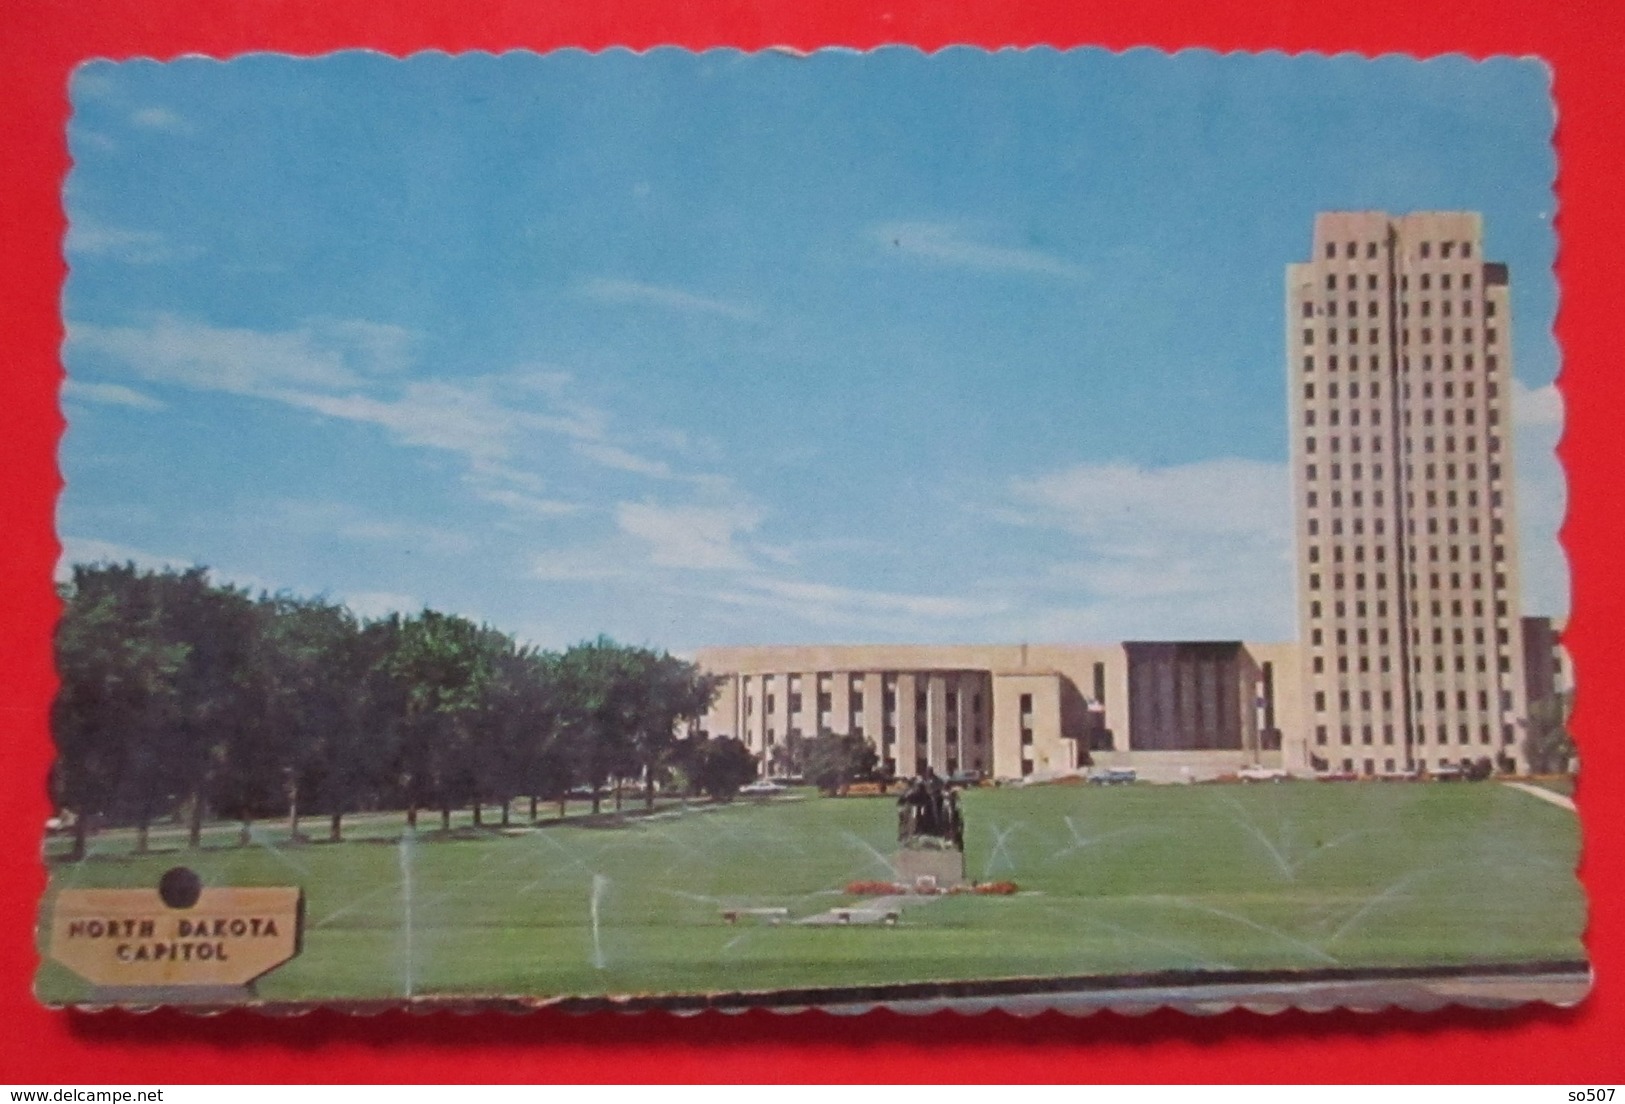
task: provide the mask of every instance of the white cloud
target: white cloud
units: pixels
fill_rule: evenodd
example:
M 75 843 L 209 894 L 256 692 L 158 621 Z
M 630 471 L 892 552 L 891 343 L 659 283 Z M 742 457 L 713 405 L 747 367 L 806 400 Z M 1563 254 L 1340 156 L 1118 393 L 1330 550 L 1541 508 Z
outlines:
M 779 608 L 796 613 L 806 620 L 824 622 L 877 617 L 907 617 L 931 620 L 988 616 L 1006 611 L 1008 605 L 1001 600 L 893 592 L 757 577 L 744 580 L 746 586 L 780 601 Z
M 572 447 L 578 455 L 608 469 L 663 479 L 670 478 L 674 475 L 670 465 L 663 461 L 648 459 L 619 446 L 602 442 L 579 441 Z
M 760 521 L 760 514 L 748 508 L 738 507 L 685 506 L 665 507 L 649 504 L 622 503 L 617 507 L 616 522 L 621 531 L 647 543 L 651 563 L 657 566 L 701 570 L 749 570 L 752 560 L 736 545 L 736 538 L 755 529 Z
M 383 399 L 361 394 L 330 395 L 312 392 L 278 391 L 271 396 L 285 403 L 332 418 L 380 426 L 403 444 L 455 452 L 477 461 L 496 461 L 510 454 L 513 439 L 525 419 L 516 412 L 494 402 L 488 395 L 462 386 L 439 382 L 410 383 L 396 398 Z
M 131 121 L 139 127 L 171 131 L 181 131 L 187 129 L 187 122 L 176 113 L 164 107 L 148 107 L 135 110 L 131 116 Z
M 62 389 L 63 398 L 70 401 L 124 406 L 136 409 L 155 411 L 165 409 L 167 405 L 152 397 L 128 387 L 115 384 L 91 383 L 69 379 L 64 382 Z
M 1292 621 L 1293 574 L 1289 474 L 1284 465 L 1225 459 L 1159 468 L 1119 464 L 1083 465 L 1016 482 L 995 516 L 1020 525 L 1067 535 L 1072 548 L 1050 557 L 1028 576 L 1005 578 L 998 587 L 1014 596 L 1020 613 L 1003 626 L 1004 633 L 1029 639 L 1198 638 L 1290 639 L 1295 630 Z M 1556 538 L 1564 513 L 1567 486 L 1553 450 L 1561 427 L 1561 409 L 1549 388 L 1526 389 L 1515 452 L 1524 603 L 1528 612 L 1562 614 L 1568 610 L 1568 568 Z
M 377 591 L 348 592 L 342 596 L 342 603 L 360 618 L 374 620 L 387 618 L 392 612 L 410 616 L 422 610 L 425 604 L 417 598 L 406 594 Z
M 621 536 L 634 542 L 536 557 L 532 573 L 549 580 L 622 579 L 665 593 L 699 599 L 716 606 L 764 611 L 799 623 L 892 633 L 907 632 L 908 623 L 983 618 L 1006 611 L 1004 599 L 900 592 L 848 587 L 784 577 L 768 569 L 785 564 L 781 549 L 763 547 L 752 540 L 763 519 L 762 512 L 746 504 L 673 506 L 622 502 L 615 511 Z M 726 585 L 701 591 L 689 589 L 693 575 L 676 576 L 673 571 L 723 578 Z
M 511 387 L 542 394 L 561 402 L 565 400 L 568 388 L 574 383 L 574 377 L 567 372 L 543 366 L 532 366 L 517 368 L 503 374 L 502 379 Z
M 663 462 L 646 460 L 603 440 L 608 419 L 602 412 L 577 403 L 549 413 L 516 407 L 498 396 L 507 394 L 500 376 L 458 381 L 425 381 L 408 383 L 387 399 L 360 392 L 337 394 L 290 390 L 269 391 L 267 397 L 329 417 L 381 427 L 402 444 L 438 449 L 461 455 L 470 463 L 469 475 L 475 483 L 508 483 L 534 490 L 541 485 L 541 477 L 510 462 L 526 443 L 536 436 L 560 437 L 570 441 L 577 454 L 605 468 L 670 479 L 672 472 Z
M 189 561 L 152 553 L 129 546 L 92 538 L 64 535 L 60 537 L 61 551 L 53 574 L 58 582 L 71 579 L 74 564 L 133 563 L 144 570 L 159 571 L 169 568 L 184 568 L 195 566 Z
M 344 349 L 370 374 L 392 374 L 403 370 L 408 366 L 417 336 L 412 330 L 398 325 L 361 319 L 329 319 L 315 323 L 305 331 L 321 341 L 334 343 Z
M 682 453 L 701 447 L 683 432 L 656 426 L 642 433 L 617 431 L 608 412 L 571 397 L 572 376 L 546 366 L 526 366 L 507 372 L 452 379 L 402 379 L 411 362 L 415 335 L 405 328 L 363 320 L 316 320 L 293 329 L 268 331 L 216 326 L 164 315 L 145 326 L 69 325 L 68 360 L 113 360 L 139 379 L 150 383 L 229 393 L 281 404 L 322 417 L 380 428 L 396 444 L 451 453 L 466 465 L 461 479 L 475 497 L 506 509 L 518 524 L 580 512 L 582 505 L 543 491 L 547 484 L 540 472 L 548 439 L 560 442 L 578 459 L 605 471 L 689 485 L 705 498 L 725 501 L 733 496 L 732 481 L 721 475 L 676 470 L 671 462 L 641 451 L 644 446 Z M 82 386 L 78 396 L 90 401 L 140 403 L 139 391 L 110 384 Z
M 518 444 L 538 434 L 570 440 L 579 457 L 602 468 L 654 478 L 714 484 L 716 476 L 677 474 L 666 461 L 645 456 L 612 439 L 609 415 L 594 406 L 565 399 L 569 374 L 536 369 L 457 380 L 422 380 L 388 386 L 409 364 L 414 335 L 405 328 L 363 320 L 319 320 L 292 330 L 269 331 L 217 326 L 164 315 L 146 327 L 70 324 L 67 347 L 69 356 L 98 355 L 124 363 L 145 381 L 263 398 L 332 418 L 382 427 L 400 443 L 458 453 L 471 464 L 470 475 L 534 490 L 536 477 L 510 461 Z M 549 409 L 541 410 L 513 404 L 514 397 L 542 397 Z M 657 428 L 650 439 L 670 443 L 688 438 Z M 514 501 L 533 514 L 536 503 Z
M 609 551 L 593 548 L 571 548 L 552 550 L 534 554 L 530 560 L 529 569 L 532 577 L 545 582 L 569 582 L 598 581 L 625 577 L 633 573 L 632 565 Z
M 472 485 L 505 485 L 533 493 L 542 492 L 547 482 L 537 473 L 484 458 L 473 458 L 470 463 L 467 481 Z
M 199 565 L 194 558 L 154 553 L 122 544 L 91 538 L 63 536 L 62 551 L 54 575 L 59 582 L 71 581 L 73 565 L 117 564 L 134 563 L 136 567 L 147 571 L 186 570 Z M 424 602 L 408 594 L 378 591 L 353 591 L 333 599 L 342 603 L 358 616 L 365 618 L 382 618 L 393 612 L 411 614 L 423 609 Z M 209 567 L 209 578 L 216 583 L 244 589 L 256 595 L 263 593 L 277 594 L 289 589 L 285 584 L 273 582 L 257 575 Z
M 79 216 L 72 219 L 64 243 L 64 249 L 71 256 L 91 256 L 135 265 L 156 264 L 198 256 L 201 251 L 195 248 L 181 249 L 174 247 L 164 235 L 154 231 L 130 229 L 103 225 L 90 219 Z
M 512 489 L 474 486 L 473 492 L 478 498 L 506 508 L 514 512 L 544 518 L 553 518 L 578 513 L 583 508 L 578 504 L 561 500 L 543 498 Z
M 1011 490 L 1019 509 L 1026 507 L 1028 518 L 1035 523 L 1057 525 L 1082 536 L 1128 547 L 1142 543 L 1142 534 L 1267 534 L 1273 538 L 1285 538 L 1290 530 L 1288 474 L 1284 465 L 1242 459 L 1224 458 L 1158 468 L 1122 463 L 1084 464 L 1013 483 Z
M 1562 397 L 1554 383 L 1532 388 L 1520 380 L 1513 378 L 1512 413 L 1514 424 L 1519 427 L 1560 427 L 1563 422 L 1564 409 Z
M 113 63 L 105 61 L 87 61 L 77 65 L 70 77 L 70 95 L 75 100 L 116 101 L 122 97 L 121 89 L 113 78 Z
M 1040 629 L 1084 631 L 1107 638 L 1290 638 L 1293 587 L 1289 482 L 1285 465 L 1238 459 L 1223 459 L 1157 468 L 1117 463 L 1082 465 L 1012 483 L 1009 503 L 997 513 L 1006 521 L 1070 536 L 1073 548 L 1030 575 L 1006 579 L 999 585 L 1020 596 L 1025 624 L 1009 628 L 1031 639 Z
M 589 297 L 606 302 L 625 304 L 645 304 L 679 312 L 711 314 L 742 321 L 754 317 L 755 312 L 751 308 L 725 300 L 697 294 L 683 289 L 631 280 L 599 277 L 589 280 L 582 287 L 582 292 Z
M 406 546 L 433 555 L 449 556 L 466 554 L 476 549 L 477 541 L 467 533 L 431 526 L 396 520 L 358 519 L 353 521 L 340 523 L 333 528 L 336 535 L 347 540 Z
M 275 593 L 284 588 L 258 575 L 222 569 L 215 565 L 202 564 L 197 558 L 156 553 L 131 546 L 99 539 L 64 534 L 60 539 L 62 549 L 53 574 L 58 582 L 71 580 L 73 565 L 118 564 L 133 563 L 136 567 L 147 571 L 184 570 L 199 566 L 208 566 L 210 579 L 218 583 L 248 590 L 253 593 L 266 592 Z
M 355 386 L 362 381 L 364 370 L 374 367 L 373 351 L 366 343 L 344 342 L 344 327 L 324 334 L 319 327 L 269 332 L 245 328 L 218 327 L 166 315 L 145 327 L 69 323 L 66 348 L 69 359 L 89 352 L 121 361 L 147 381 L 242 394 L 262 394 L 274 388 L 314 388 L 332 390 Z
M 1022 273 L 1068 279 L 1078 279 L 1087 276 L 1087 271 L 1079 265 L 1040 250 L 981 242 L 965 236 L 962 227 L 949 223 L 914 221 L 886 223 L 872 228 L 870 234 L 873 239 L 894 252 L 953 267 Z
M 118 143 L 106 135 L 75 123 L 70 135 L 70 142 L 76 150 L 82 145 L 101 151 L 113 151 L 118 149 Z
M 1513 396 L 1515 491 L 1515 509 L 1520 537 L 1521 571 L 1524 609 L 1528 614 L 1566 615 L 1570 604 L 1568 563 L 1558 539 L 1567 503 L 1566 476 L 1555 451 L 1563 429 L 1563 402 L 1554 385 L 1531 388 L 1515 380 Z

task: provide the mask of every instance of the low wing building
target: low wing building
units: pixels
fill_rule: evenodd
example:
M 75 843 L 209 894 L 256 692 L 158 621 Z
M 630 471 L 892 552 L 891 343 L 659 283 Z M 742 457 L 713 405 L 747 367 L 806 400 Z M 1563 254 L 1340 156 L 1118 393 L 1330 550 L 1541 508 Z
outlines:
M 1207 778 L 1255 764 L 1307 771 L 1292 681 L 1297 665 L 1292 646 L 1217 642 L 1135 642 L 1097 645 L 887 645 L 704 648 L 695 657 L 703 668 L 724 678 L 723 688 L 700 726 L 711 734 L 736 736 L 760 756 L 767 775 L 791 773 L 800 741 L 824 732 L 861 734 L 871 741 L 885 769 L 909 776 L 928 766 L 942 775 L 969 773 L 1004 779 L 1057 777 L 1091 768 L 1130 767 L 1147 779 Z

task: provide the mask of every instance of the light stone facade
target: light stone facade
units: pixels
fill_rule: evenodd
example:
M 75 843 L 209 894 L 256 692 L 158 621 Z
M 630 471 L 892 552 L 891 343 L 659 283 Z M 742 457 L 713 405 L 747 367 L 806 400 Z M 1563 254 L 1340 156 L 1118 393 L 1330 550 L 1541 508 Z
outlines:
M 1483 260 L 1481 219 L 1474 213 L 1433 212 L 1400 216 L 1355 212 L 1322 214 L 1315 221 L 1312 259 L 1287 268 L 1288 367 L 1296 528 L 1299 639 L 1311 759 L 1319 765 L 1370 774 L 1430 767 L 1483 756 L 1521 767 L 1525 690 L 1511 445 L 1510 303 L 1507 268 Z
M 928 766 L 943 775 L 966 771 L 1004 779 L 1059 776 L 1087 767 L 1132 767 L 1148 778 L 1209 777 L 1255 763 L 1278 766 L 1287 760 L 1279 746 L 1261 747 L 1258 729 L 1266 713 L 1280 725 L 1297 725 L 1295 670 L 1290 645 L 1238 645 L 1225 645 L 1250 658 L 1237 666 L 1247 681 L 1227 698 L 1237 715 L 1227 719 L 1235 731 L 1252 733 L 1231 747 L 1203 747 L 1202 732 L 1193 732 L 1186 748 L 1135 749 L 1130 730 L 1130 645 L 942 645 L 773 646 L 701 649 L 695 659 L 704 670 L 723 677 L 723 686 L 699 727 L 711 735 L 737 736 L 760 758 L 764 774 L 785 773 L 792 741 L 823 732 L 862 733 L 874 746 L 884 766 L 908 776 Z M 1273 672 L 1266 710 L 1263 663 Z

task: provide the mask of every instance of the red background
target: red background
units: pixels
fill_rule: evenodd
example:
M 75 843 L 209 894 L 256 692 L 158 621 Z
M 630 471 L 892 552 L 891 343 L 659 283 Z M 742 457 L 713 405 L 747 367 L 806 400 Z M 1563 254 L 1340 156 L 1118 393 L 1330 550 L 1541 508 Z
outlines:
M 1154 5 L 1056 0 L 995 3 L 772 0 L 585 0 L 548 7 L 516 0 L 10 0 L 0 17 L 5 54 L 0 90 L 0 455 L 0 732 L 0 813 L 9 836 L 0 863 L 0 1083 L 147 1083 L 264 1081 L 881 1080 L 1618 1082 L 1625 1079 L 1625 918 L 1620 911 L 1625 815 L 1620 803 L 1625 757 L 1613 720 L 1625 713 L 1625 623 L 1616 552 L 1625 533 L 1625 496 L 1614 457 L 1625 385 L 1619 372 L 1622 214 L 1615 192 L 1625 117 L 1620 17 L 1613 4 L 1526 5 L 1503 0 L 1361 0 L 1314 7 L 1289 0 L 1162 0 Z M 1539 55 L 1553 65 L 1559 110 L 1560 314 L 1571 509 L 1563 537 L 1575 572 L 1575 611 L 1568 640 L 1583 684 L 1575 722 L 1587 773 L 1579 795 L 1586 847 L 1581 871 L 1593 902 L 1588 940 L 1599 979 L 1591 999 L 1577 1010 L 1255 1016 L 1038 1017 L 751 1015 L 432 1016 L 315 1014 L 297 1019 L 45 1012 L 31 998 L 34 911 L 45 878 L 32 844 L 44 816 L 53 595 L 58 363 L 66 74 L 82 58 L 276 50 L 310 54 L 363 45 L 386 51 L 632 46 L 873 46 L 888 43 L 1172 48 Z

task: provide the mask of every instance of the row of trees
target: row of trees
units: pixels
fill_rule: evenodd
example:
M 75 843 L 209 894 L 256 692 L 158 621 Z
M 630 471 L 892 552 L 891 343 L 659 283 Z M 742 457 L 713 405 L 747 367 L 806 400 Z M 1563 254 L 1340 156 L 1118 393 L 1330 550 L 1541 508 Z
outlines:
M 598 639 L 555 653 L 532 648 L 489 626 L 434 611 L 365 621 L 327 600 L 260 594 L 212 583 L 204 569 L 149 571 L 128 565 L 77 566 L 64 592 L 65 610 L 56 641 L 61 687 L 52 714 L 58 754 L 51 781 L 56 807 L 74 822 L 76 856 L 93 821 L 134 825 L 141 850 L 152 822 L 182 814 L 195 847 L 206 816 L 234 818 L 247 838 L 253 821 L 286 813 L 296 839 L 302 814 L 325 815 L 330 839 L 342 839 L 343 817 L 360 810 L 403 809 L 414 829 L 423 810 L 438 810 L 446 827 L 454 809 L 472 808 L 476 825 L 493 804 L 505 825 L 515 800 L 557 801 L 563 816 L 571 791 L 582 791 L 596 814 L 607 787 L 619 807 L 622 785 L 639 782 L 650 807 L 658 784 L 674 779 L 696 791 L 727 798 L 756 773 L 754 758 L 737 739 L 676 738 L 680 726 L 699 720 L 716 692 L 717 679 L 663 652 Z

